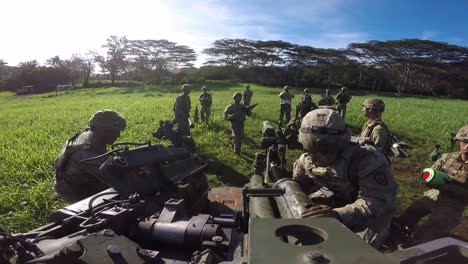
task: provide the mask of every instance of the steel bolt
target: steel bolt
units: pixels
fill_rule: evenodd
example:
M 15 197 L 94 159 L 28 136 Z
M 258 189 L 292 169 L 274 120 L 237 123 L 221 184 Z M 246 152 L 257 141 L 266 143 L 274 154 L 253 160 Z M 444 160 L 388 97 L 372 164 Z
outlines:
M 111 256 L 111 254 L 114 255 L 114 254 L 117 255 L 121 254 L 122 250 L 120 246 L 118 245 L 112 244 L 107 247 L 107 251 Z
M 223 241 L 224 240 L 223 237 L 219 236 L 213 236 L 212 239 L 212 241 L 218 243 Z

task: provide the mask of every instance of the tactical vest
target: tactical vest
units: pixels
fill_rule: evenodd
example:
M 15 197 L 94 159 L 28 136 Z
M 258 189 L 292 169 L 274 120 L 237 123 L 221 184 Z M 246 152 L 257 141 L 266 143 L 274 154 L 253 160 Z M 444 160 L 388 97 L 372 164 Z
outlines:
M 366 125 L 364 129 L 366 129 L 366 133 L 363 136 L 368 139 L 370 139 L 372 135 L 373 129 L 379 125 L 380 125 L 386 129 L 389 133 L 389 137 L 384 149 L 381 150 L 387 155 L 390 153 L 392 144 L 392 137 L 390 132 L 388 128 L 384 122 L 380 121 L 374 121 L 370 126 Z
M 459 157 L 459 153 L 455 151 L 455 153 L 446 154 L 448 155 L 446 160 L 443 164 L 441 168 L 439 170 L 446 172 L 452 178 L 456 181 L 463 184 L 466 184 L 468 179 L 468 164 L 464 163 Z
M 366 149 L 370 149 L 373 151 L 378 151 L 374 146 L 366 144 L 360 145 L 354 143 L 350 143 L 350 146 L 345 149 L 337 160 L 331 166 L 325 167 L 318 167 L 311 164 L 311 168 L 307 168 L 309 176 L 317 188 L 326 187 L 334 192 L 333 207 L 340 207 L 353 202 L 358 198 L 359 182 L 358 167 L 361 160 L 363 160 L 362 155 Z M 377 168 L 383 164 L 372 164 L 376 166 L 370 170 L 377 169 Z
M 76 152 L 78 149 L 73 144 L 73 143 L 78 137 L 80 135 L 90 129 L 87 128 L 83 130 L 79 132 L 78 132 L 66 141 L 65 146 L 63 151 L 57 159 L 55 163 L 55 169 L 56 179 L 61 180 L 65 180 L 64 176 L 65 170 L 72 154 Z

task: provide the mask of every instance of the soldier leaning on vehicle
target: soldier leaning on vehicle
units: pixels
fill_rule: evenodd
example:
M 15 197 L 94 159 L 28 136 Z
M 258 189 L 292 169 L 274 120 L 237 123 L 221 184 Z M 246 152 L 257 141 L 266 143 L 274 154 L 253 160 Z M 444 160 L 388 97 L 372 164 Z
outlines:
M 397 186 L 388 160 L 383 153 L 370 144 L 361 145 L 350 142 L 351 132 L 347 129 L 344 121 L 338 113 L 330 109 L 318 109 L 310 112 L 303 118 L 299 132 L 299 140 L 305 151 L 294 164 L 293 173 L 293 179 L 298 182 L 312 201 L 318 205 L 308 208 L 302 217 L 332 217 L 336 218 L 370 244 L 378 248 L 387 238 L 392 217 L 397 205 Z
M 79 201 L 108 188 L 110 188 L 98 178 L 99 171 L 97 166 L 88 166 L 79 162 L 106 153 L 106 146 L 113 144 L 120 134 L 126 127 L 126 121 L 123 116 L 118 113 L 111 110 L 102 110 L 95 113 L 89 121 L 89 126 L 66 141 L 64 148 L 56 159 L 55 164 L 55 189 L 58 195 L 66 202 L 71 203 Z

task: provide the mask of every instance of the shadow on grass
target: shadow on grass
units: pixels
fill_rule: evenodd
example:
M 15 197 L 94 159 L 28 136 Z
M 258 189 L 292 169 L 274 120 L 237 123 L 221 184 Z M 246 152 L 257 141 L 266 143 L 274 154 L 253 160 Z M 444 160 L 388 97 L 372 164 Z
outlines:
M 209 168 L 209 172 L 218 176 L 218 180 L 222 182 L 228 186 L 232 186 L 241 187 L 245 185 L 248 181 L 248 177 L 247 177 L 224 163 L 218 160 L 217 159 Z

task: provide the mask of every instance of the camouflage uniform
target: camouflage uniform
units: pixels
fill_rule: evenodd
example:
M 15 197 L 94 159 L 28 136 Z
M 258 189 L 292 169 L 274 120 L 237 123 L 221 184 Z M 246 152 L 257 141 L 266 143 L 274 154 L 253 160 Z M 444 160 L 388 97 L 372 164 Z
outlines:
M 98 142 L 95 135 L 104 129 L 113 129 L 121 132 L 126 127 L 125 120 L 121 115 L 113 111 L 107 110 L 103 110 L 96 113 L 90 120 L 90 127 L 70 138 L 65 144 L 63 149 L 55 161 L 55 189 L 59 196 L 66 202 L 71 203 L 79 201 L 108 188 L 108 186 L 98 179 L 99 171 L 97 166 L 90 166 L 80 163 L 80 161 L 106 153 L 106 143 Z
M 327 89 L 325 94 L 323 95 L 322 96 L 318 103 L 319 106 L 325 106 L 323 105 L 329 106 L 333 106 L 335 103 L 335 99 L 329 93 L 331 92 Z
M 432 169 L 447 173 L 452 181 L 443 185 L 439 185 L 425 192 L 423 197 L 415 202 L 402 213 L 398 219 L 399 224 L 406 225 L 413 232 L 413 240 L 409 243 L 418 244 L 422 243 L 445 236 L 460 223 L 460 218 L 463 214 L 465 208 L 468 204 L 468 162 L 462 160 L 459 152 L 445 154 L 433 164 Z M 464 140 L 468 141 L 468 126 L 466 126 L 466 131 L 463 137 L 460 132 L 464 132 L 462 127 L 458 135 L 458 140 Z M 428 220 L 423 223 L 419 223 L 422 217 L 429 215 Z
M 336 100 L 338 101 L 338 111 L 343 118 L 344 119 L 345 119 L 347 107 L 347 105 L 350 101 L 352 97 L 352 96 L 348 94 L 346 87 L 343 87 L 340 91 L 336 96 Z
M 182 136 L 190 136 L 190 125 L 189 121 L 191 106 L 191 101 L 189 95 L 185 93 L 183 93 L 176 98 L 173 109 L 175 117 L 175 121 L 177 125 L 177 129 Z M 185 85 L 181 88 L 184 89 L 190 89 L 188 88 L 183 88 L 187 86 Z
M 303 95 L 302 95 L 299 103 L 296 109 L 296 117 L 294 118 L 298 119 L 300 114 L 300 118 L 304 117 L 307 113 L 313 110 L 318 108 L 316 104 L 313 101 L 312 97 L 309 93 L 309 91 L 308 89 L 304 89 Z
M 241 144 L 244 134 L 244 122 L 246 117 L 249 113 L 243 104 L 234 102 L 236 103 L 230 104 L 232 105 L 227 106 L 224 112 L 224 119 L 230 121 L 231 125 L 232 135 L 231 133 L 232 139 L 232 145 L 235 153 L 240 154 L 241 148 Z M 239 98 L 239 103 L 242 96 L 240 93 L 235 93 L 233 98 Z
M 392 142 L 391 135 L 385 123 L 380 119 L 370 121 L 370 120 L 366 122 L 362 128 L 362 131 L 360 137 L 365 138 L 371 141 L 377 148 L 381 150 L 387 155 L 390 153 L 391 147 Z
M 250 89 L 250 86 L 248 85 L 247 84 L 246 88 L 243 93 L 243 101 L 245 106 L 250 106 L 251 98 L 253 97 L 253 93 Z
M 289 91 L 288 86 L 285 86 L 283 91 L 279 94 L 280 100 L 280 115 L 279 120 L 282 124 L 283 118 L 283 116 L 286 115 L 286 123 L 290 123 L 289 122 L 291 118 L 291 101 L 293 97 L 294 99 L 294 95 Z
M 211 113 L 212 98 L 210 93 L 204 91 L 200 94 L 199 99 L 201 107 L 200 111 L 201 113 L 201 120 L 208 123 L 209 117 Z
M 328 205 L 338 214 L 341 222 L 374 247 L 379 247 L 384 241 L 388 235 L 392 216 L 397 206 L 397 186 L 389 163 L 386 157 L 374 147 L 368 144 L 362 145 L 355 143 L 349 142 L 349 138 L 344 140 L 341 148 L 337 153 L 336 160 L 330 165 L 326 167 L 318 167 L 316 160 L 321 154 L 312 154 L 309 145 L 318 143 L 304 143 L 304 134 L 311 133 L 306 129 L 314 129 L 314 125 L 306 128 L 307 118 L 317 113 L 322 114 L 327 114 L 329 118 L 340 118 L 344 128 L 344 122 L 337 113 L 329 109 L 319 109 L 311 112 L 303 119 L 300 131 L 299 140 L 308 151 L 302 154 L 299 159 L 295 162 L 293 170 L 293 179 L 297 181 L 309 196 L 313 202 Z M 320 190 L 324 186 L 335 194 L 330 198 L 322 197 Z M 331 144 L 328 149 L 333 149 L 333 142 L 343 140 L 340 135 L 333 139 L 334 134 L 330 139 Z M 319 141 L 323 143 L 327 141 L 327 135 L 320 131 L 322 137 Z M 334 121 L 329 123 L 338 123 Z

